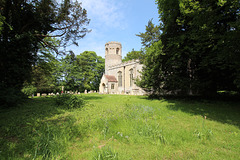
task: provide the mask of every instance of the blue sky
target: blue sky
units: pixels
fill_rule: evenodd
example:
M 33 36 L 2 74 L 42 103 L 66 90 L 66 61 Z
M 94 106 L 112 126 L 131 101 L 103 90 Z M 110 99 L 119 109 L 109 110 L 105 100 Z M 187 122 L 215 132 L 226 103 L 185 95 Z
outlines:
M 87 10 L 88 14 L 88 18 L 91 19 L 89 26 L 86 28 L 92 29 L 92 32 L 88 33 L 84 38 L 78 41 L 79 45 L 78 47 L 72 45 L 69 49 L 73 50 L 76 55 L 77 55 L 85 51 L 94 51 L 100 56 L 104 57 L 104 51 L 105 43 L 111 41 L 117 41 L 122 43 L 122 55 L 123 57 L 130 51 L 134 48 L 134 50 L 140 50 L 142 47 L 140 38 L 135 35 L 141 32 L 145 32 L 145 27 L 150 19 L 154 18 L 153 19 L 154 24 L 158 24 L 158 14 L 157 5 L 155 4 L 155 0 L 78 0 L 82 2 L 82 6 Z

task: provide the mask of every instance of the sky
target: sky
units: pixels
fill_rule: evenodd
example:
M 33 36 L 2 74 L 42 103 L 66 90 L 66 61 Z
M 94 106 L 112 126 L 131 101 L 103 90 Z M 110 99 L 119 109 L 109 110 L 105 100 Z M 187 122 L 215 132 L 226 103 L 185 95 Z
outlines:
M 107 42 L 114 41 L 120 42 L 122 45 L 122 58 L 129 52 L 133 49 L 137 51 L 142 48 L 140 37 L 135 36 L 141 32 L 145 32 L 145 27 L 150 19 L 153 19 L 153 24 L 159 24 L 157 5 L 155 4 L 155 0 L 77 0 L 82 3 L 82 7 L 86 9 L 88 14 L 88 18 L 90 19 L 90 23 L 86 28 L 93 30 L 84 37 L 84 38 L 78 41 L 79 46 L 70 46 L 69 48 L 77 55 L 85 51 L 95 51 L 97 55 L 105 57 L 105 45 Z

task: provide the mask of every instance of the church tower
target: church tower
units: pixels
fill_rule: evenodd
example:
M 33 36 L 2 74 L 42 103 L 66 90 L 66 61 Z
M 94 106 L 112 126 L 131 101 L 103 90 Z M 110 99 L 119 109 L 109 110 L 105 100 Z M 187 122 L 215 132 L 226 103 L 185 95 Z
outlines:
M 110 74 L 108 72 L 110 66 L 117 65 L 122 63 L 122 47 L 121 43 L 117 42 L 113 41 L 115 42 L 107 42 L 105 45 L 105 75 L 106 75 Z

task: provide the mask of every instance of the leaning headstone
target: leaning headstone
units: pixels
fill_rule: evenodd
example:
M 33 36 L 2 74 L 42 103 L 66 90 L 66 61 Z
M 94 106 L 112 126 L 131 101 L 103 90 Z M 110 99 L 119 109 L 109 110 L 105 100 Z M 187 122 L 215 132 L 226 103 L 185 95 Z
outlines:
M 85 89 L 84 94 L 87 94 L 87 90 L 86 91 Z
M 40 97 L 40 93 L 37 93 L 37 97 Z

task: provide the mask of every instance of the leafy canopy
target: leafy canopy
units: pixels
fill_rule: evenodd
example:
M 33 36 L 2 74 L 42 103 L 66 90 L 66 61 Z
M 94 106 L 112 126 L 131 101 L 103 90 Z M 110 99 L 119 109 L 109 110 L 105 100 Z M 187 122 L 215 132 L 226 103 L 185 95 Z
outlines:
M 239 84 L 240 80 L 240 46 L 238 43 L 240 40 L 240 20 L 240 4 L 238 0 L 204 0 L 200 1 L 188 0 L 156 0 L 158 6 L 160 21 L 161 22 L 158 33 L 148 29 L 151 27 L 146 27 L 146 33 L 141 35 L 142 42 L 145 46 L 146 54 L 146 59 L 149 61 L 144 61 L 146 67 L 143 71 L 142 86 L 153 91 L 153 93 L 160 94 L 160 87 L 164 91 L 175 94 L 190 94 L 213 95 L 221 90 L 234 91 L 240 92 L 240 86 Z M 161 42 L 157 43 L 150 43 L 148 35 L 155 35 L 151 33 L 157 33 Z M 158 55 L 154 60 L 147 56 L 155 57 L 153 53 Z M 158 70 L 154 69 L 157 65 Z
M 0 81 L 1 82 L 0 89 L 0 96 L 5 103 L 7 89 L 13 88 L 10 96 L 17 95 L 20 91 L 24 82 L 31 79 L 30 73 L 38 58 L 38 52 L 41 47 L 53 50 L 57 53 L 62 53 L 58 49 L 61 45 L 64 49 L 71 44 L 77 44 L 77 40 L 83 38 L 89 31 L 86 27 L 90 21 L 87 17 L 87 11 L 81 7 L 81 3 L 77 1 L 65 0 L 60 1 L 54 0 L 1 0 L 0 3 L 0 46 L 0 74 L 1 72 Z M 55 37 L 60 42 L 56 43 L 52 43 L 51 39 L 46 38 L 49 37 Z M 45 57 L 47 55 L 42 52 Z

